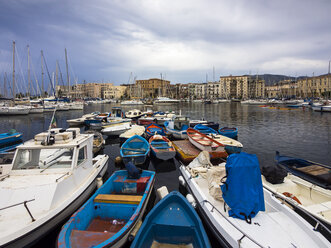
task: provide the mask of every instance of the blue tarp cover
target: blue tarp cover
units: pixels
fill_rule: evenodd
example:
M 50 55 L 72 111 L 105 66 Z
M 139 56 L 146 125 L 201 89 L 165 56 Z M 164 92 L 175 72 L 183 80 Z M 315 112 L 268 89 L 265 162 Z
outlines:
M 249 154 L 242 152 L 237 154 L 232 154 L 228 157 L 226 165 L 227 178 L 225 183 L 221 187 L 224 200 L 231 209 L 229 212 L 229 216 L 242 219 L 245 219 L 245 214 L 249 219 L 254 217 L 259 211 L 265 211 L 263 191 L 260 168 L 257 156 L 254 154 Z

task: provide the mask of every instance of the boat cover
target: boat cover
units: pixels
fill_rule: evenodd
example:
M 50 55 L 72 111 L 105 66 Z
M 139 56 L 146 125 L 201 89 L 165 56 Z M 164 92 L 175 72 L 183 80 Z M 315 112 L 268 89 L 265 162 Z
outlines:
M 230 208 L 229 212 L 229 216 L 237 218 L 244 219 L 249 223 L 251 223 L 251 219 L 260 211 L 265 211 L 263 191 L 260 168 L 256 154 L 249 154 L 242 152 L 237 154 L 232 154 L 228 157 L 226 165 L 226 172 L 227 176 L 226 181 L 221 187 L 223 194 L 223 199 Z

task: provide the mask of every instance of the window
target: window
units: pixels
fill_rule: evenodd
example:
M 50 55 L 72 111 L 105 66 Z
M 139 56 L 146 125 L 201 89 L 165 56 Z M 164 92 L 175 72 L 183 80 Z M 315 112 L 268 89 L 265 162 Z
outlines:
M 78 152 L 77 166 L 81 165 L 87 158 L 87 153 L 86 151 L 87 147 L 85 146 L 81 148 L 80 148 Z

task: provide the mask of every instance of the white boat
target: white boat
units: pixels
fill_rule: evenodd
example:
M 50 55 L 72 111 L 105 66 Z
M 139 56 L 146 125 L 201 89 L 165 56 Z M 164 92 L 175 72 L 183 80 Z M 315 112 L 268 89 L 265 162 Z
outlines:
M 320 187 L 298 177 L 291 174 L 288 174 L 284 179 L 284 183 L 275 184 L 269 183 L 263 175 L 262 178 L 263 186 L 268 190 L 279 197 L 281 199 L 289 203 L 293 206 L 311 215 L 325 223 L 331 226 L 331 191 Z
M 7 115 L 8 113 L 8 107 L 2 106 L 4 107 L 0 107 L 0 115 Z
M 131 129 L 132 124 L 130 123 L 132 122 L 121 122 L 123 123 L 114 124 L 108 127 L 104 128 L 101 130 L 102 134 L 110 136 L 118 136 L 128 130 Z
M 119 135 L 119 136 L 122 142 L 123 141 L 124 141 L 134 136 L 135 135 L 143 136 L 141 135 L 143 135 L 145 131 L 145 127 L 144 126 L 136 125 L 132 125 L 131 129 L 130 129 Z
M 8 111 L 7 115 L 25 115 L 29 114 L 30 110 L 30 107 L 24 106 L 15 106 L 13 107 L 8 107 Z
M 233 153 L 240 152 L 243 147 L 242 143 L 236 140 L 222 135 L 216 134 L 210 134 L 209 136 L 220 143 L 224 145 L 228 153 Z
M 136 119 L 140 118 L 143 114 L 143 112 L 142 111 L 137 109 L 135 109 L 125 112 L 125 117 L 127 118 Z
M 75 128 L 68 129 L 63 132 L 60 128 L 36 135 L 34 139 L 27 141 L 22 145 L 18 146 L 12 163 L 6 172 L 1 174 L 0 187 L 0 207 L 1 211 L 0 220 L 0 246 L 13 247 L 24 247 L 29 246 L 48 233 L 73 213 L 80 205 L 86 201 L 95 190 L 97 177 L 104 174 L 107 168 L 108 159 L 108 155 L 100 155 L 93 158 L 92 150 L 93 146 L 93 135 L 89 134 L 80 134 L 79 129 Z
M 190 119 L 187 117 L 179 115 L 174 117 L 169 121 L 166 121 L 164 124 L 168 133 L 177 139 L 185 139 L 188 137 L 187 134 L 187 130 L 189 126 L 190 122 Z
M 70 126 L 76 126 L 83 125 L 85 120 L 89 118 L 93 118 L 99 114 L 99 112 L 94 112 L 96 113 L 86 114 L 79 118 L 67 120 L 67 122 L 69 125 Z
M 308 247 L 330 247 L 330 243 L 305 220 L 291 209 L 282 203 L 269 191 L 262 187 L 265 206 L 265 211 L 259 211 L 256 216 L 251 219 L 251 221 L 230 217 L 228 212 L 228 208 L 225 204 L 220 187 L 220 180 L 226 173 L 224 163 L 219 166 L 210 166 L 210 162 L 208 163 L 209 167 L 195 167 L 189 170 L 190 165 L 199 161 L 193 160 L 189 166 L 180 165 L 180 170 L 182 177 L 179 178 L 181 185 L 185 186 L 193 198 L 192 204 L 197 206 L 196 207 L 219 242 L 224 247 Z
M 54 105 L 46 104 L 48 105 L 44 105 L 44 112 L 54 112 L 55 106 Z
M 121 105 L 143 105 L 144 103 L 142 101 L 138 100 L 129 100 L 125 101 L 123 101 L 122 100 Z
M 69 110 L 83 110 L 84 108 L 84 103 L 82 102 L 71 102 L 73 103 L 69 103 Z
M 68 111 L 70 109 L 68 104 L 62 103 L 58 103 L 56 106 L 57 111 Z
M 44 107 L 40 105 L 32 105 L 29 113 L 31 114 L 32 113 L 43 113 L 44 111 Z
M 313 111 L 320 112 L 331 112 L 331 105 L 312 105 L 311 107 Z
M 157 97 L 157 99 L 153 102 L 156 104 L 171 104 L 178 103 L 181 101 L 177 99 L 173 99 L 166 97 Z

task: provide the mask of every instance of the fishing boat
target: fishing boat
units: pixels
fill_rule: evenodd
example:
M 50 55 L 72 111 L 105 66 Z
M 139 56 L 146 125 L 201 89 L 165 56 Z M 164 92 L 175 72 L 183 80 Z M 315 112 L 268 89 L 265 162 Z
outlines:
M 311 107 L 313 111 L 320 112 L 331 112 L 331 105 L 322 105 L 320 106 L 313 106 Z
M 268 177 L 262 176 L 263 186 L 282 200 L 288 203 L 296 209 L 299 209 L 305 213 L 308 213 L 308 216 L 313 216 L 312 221 L 316 218 L 325 224 L 331 227 L 331 191 L 320 187 L 291 174 L 289 174 L 284 178 L 282 183 L 274 184 L 268 181 Z M 314 226 L 321 223 L 315 221 Z M 328 233 L 331 235 L 331 232 Z
M 132 122 L 123 122 L 119 123 L 108 126 L 103 127 L 102 131 L 101 129 L 102 134 L 110 136 L 118 136 L 128 130 L 131 129 L 132 124 L 130 123 Z
M 163 128 L 154 123 L 152 123 L 147 126 L 146 125 L 145 132 L 147 138 L 148 138 L 154 135 L 154 134 L 158 134 L 164 136 L 165 136 L 165 132 Z
M 187 137 L 187 130 L 189 127 L 190 119 L 187 117 L 183 116 L 179 115 L 181 116 L 176 116 L 171 119 L 173 120 L 167 121 L 163 124 L 165 125 L 167 133 L 172 136 L 176 139 L 186 139 Z
M 262 187 L 261 175 L 258 161 L 256 156 L 242 152 L 238 154 L 233 154 L 228 157 L 226 165 L 213 166 L 203 167 L 195 164 L 194 167 L 181 165 L 180 168 L 181 177 L 179 178 L 181 185 L 185 187 L 194 199 L 193 204 L 206 222 L 209 228 L 222 247 L 328 247 L 331 245 L 324 236 L 320 233 L 303 218 L 287 206 L 283 204 L 269 191 Z M 224 176 L 226 180 L 221 180 Z
M 140 165 L 145 163 L 146 158 L 149 154 L 150 146 L 146 139 L 140 136 L 136 135 L 133 136 L 126 141 L 125 141 L 121 147 L 120 152 L 120 154 L 125 164 L 129 162 L 131 162 L 136 165 Z
M 87 126 L 89 126 L 93 123 L 98 123 L 107 122 L 107 118 L 111 116 L 111 113 L 99 113 L 99 114 L 92 117 L 89 117 L 85 118 L 84 124 Z
M 237 137 L 238 135 L 238 128 L 234 127 L 233 128 L 231 127 L 223 127 L 218 130 L 219 134 L 221 134 L 222 135 L 233 139 Z
M 128 118 L 133 119 L 131 120 L 136 120 L 142 116 L 143 114 L 143 112 L 142 111 L 137 109 L 132 109 L 134 110 L 131 110 L 125 113 L 125 117 Z
M 157 112 L 155 113 L 154 114 L 155 119 L 156 117 L 156 122 L 159 126 L 160 125 L 164 126 L 164 124 L 166 121 L 170 121 L 175 117 L 175 113 L 173 112 L 165 112 L 167 113 L 161 112 Z
M 203 119 L 201 120 L 190 120 L 190 127 L 193 128 L 197 125 L 200 125 L 198 124 L 209 127 L 217 131 L 219 128 L 219 123 L 214 123 L 216 122 L 208 121 Z
M 144 126 L 154 123 L 156 123 L 156 118 L 152 116 L 143 116 L 139 118 L 137 122 L 140 125 L 146 125 Z
M 132 231 L 140 221 L 144 213 L 153 188 L 155 177 L 155 172 L 149 171 L 143 171 L 138 179 L 134 179 L 130 178 L 127 171 L 121 170 L 114 173 L 94 194 L 68 221 L 63 227 L 58 237 L 57 247 L 61 248 L 70 247 L 122 247 L 125 243 Z
M 277 150 L 275 160 L 276 164 L 284 168 L 291 173 L 308 181 L 318 186 L 326 189 L 331 190 L 331 166 L 321 164 L 306 160 L 298 158 L 291 157 L 285 156 L 281 156 Z
M 196 212 L 186 199 L 177 191 L 173 191 L 167 195 L 160 201 L 154 207 L 147 215 L 130 248 L 153 247 L 202 247 L 207 248 L 211 247 L 205 230 L 199 217 Z
M 135 135 L 137 135 L 142 136 L 145 132 L 145 127 L 143 126 L 136 125 L 132 125 L 130 129 L 119 135 L 120 141 L 122 143 L 123 143 L 128 139 Z
M 217 141 L 206 135 L 194 129 L 190 128 L 188 128 L 187 131 L 188 138 L 191 143 L 196 147 L 202 151 L 215 152 L 222 152 L 226 153 L 225 148 L 225 146 Z
M 63 129 L 57 128 L 38 134 L 31 140 L 27 141 L 22 145 L 18 146 L 12 163 L 6 172 L 1 174 L 0 187 L 1 198 L 0 201 L 1 217 L 0 226 L 0 247 L 25 247 L 30 246 L 52 230 L 67 218 L 80 206 L 87 200 L 96 188 L 96 178 L 103 175 L 107 169 L 108 155 L 99 155 L 93 158 L 92 150 L 93 142 L 93 135 L 87 134 L 81 134 L 78 128 Z
M 151 149 L 153 155 L 157 158 L 163 160 L 168 160 L 174 158 L 176 154 L 176 151 L 172 143 L 169 139 L 164 136 L 162 136 L 157 134 L 150 137 L 149 142 Z
M 100 133 L 92 130 L 88 130 L 84 133 L 89 134 L 93 134 L 93 154 L 96 154 L 97 153 L 102 149 L 105 142 L 101 133 Z
M 116 117 L 107 117 L 107 118 L 102 121 L 103 122 L 95 123 L 91 123 L 90 125 L 90 129 L 97 130 L 98 130 L 104 129 L 121 123 L 128 122 L 126 123 L 131 123 L 132 120 L 128 118 Z
M 1 133 L 0 136 L 0 145 L 2 145 L 10 143 L 16 142 L 22 139 L 23 134 L 15 131 L 17 130 L 14 129 L 11 129 L 9 132 L 5 133 Z

